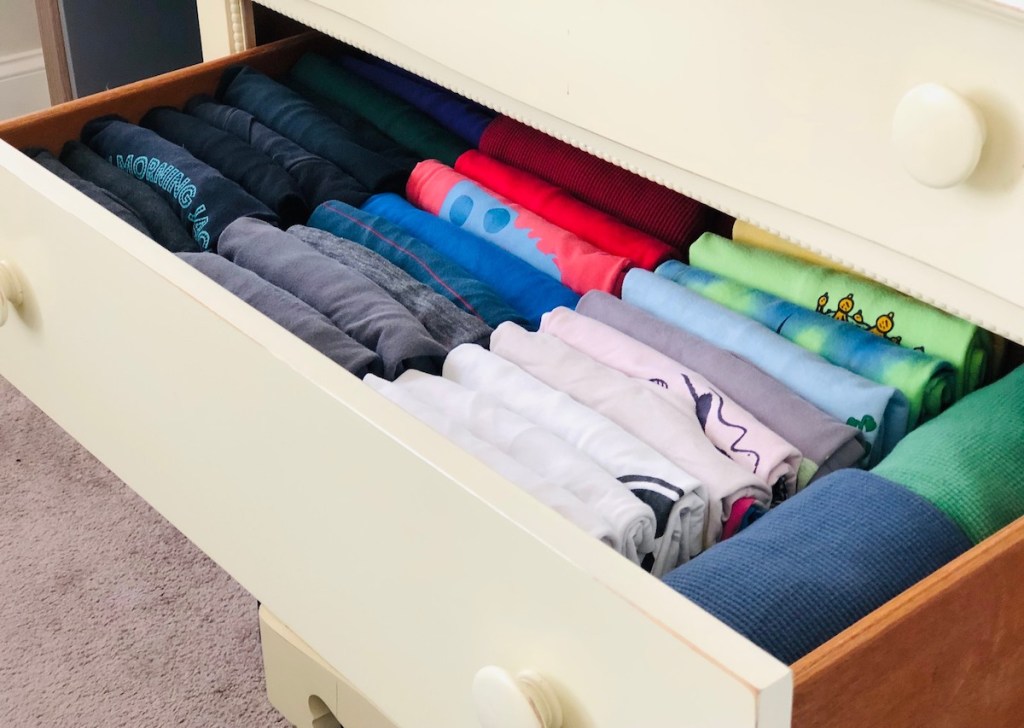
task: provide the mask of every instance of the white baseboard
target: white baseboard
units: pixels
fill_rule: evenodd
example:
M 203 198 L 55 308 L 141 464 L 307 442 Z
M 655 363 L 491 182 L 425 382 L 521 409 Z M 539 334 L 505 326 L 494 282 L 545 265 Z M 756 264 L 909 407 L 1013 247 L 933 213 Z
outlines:
M 29 51 L 0 56 L 0 119 L 15 117 L 50 106 L 49 95 L 42 50 L 34 49 Z

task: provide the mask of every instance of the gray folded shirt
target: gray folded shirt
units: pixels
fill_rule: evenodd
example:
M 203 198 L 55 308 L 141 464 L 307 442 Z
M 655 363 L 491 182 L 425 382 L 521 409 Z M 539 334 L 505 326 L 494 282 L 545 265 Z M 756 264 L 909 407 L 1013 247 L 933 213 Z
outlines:
M 383 362 L 383 376 L 391 380 L 409 368 L 439 374 L 447 349 L 433 338 L 414 316 L 383 289 L 362 274 L 318 252 L 298 238 L 267 223 L 251 218 L 239 218 L 224 229 L 218 244 L 218 252 L 229 260 L 257 274 L 262 278 L 292 294 L 324 315 L 336 326 L 364 346 L 376 352 Z
M 357 243 L 316 228 L 294 225 L 287 231 L 321 253 L 361 273 L 385 290 L 419 320 L 431 335 L 448 350 L 464 343 L 474 343 L 487 347 L 492 328 L 480 318 L 465 311 L 377 253 Z
M 178 253 L 179 257 L 265 315 L 361 379 L 366 373 L 380 374 L 383 370 L 382 362 L 375 353 L 354 340 L 331 323 L 325 316 L 294 296 L 264 280 L 254 273 L 233 263 L 217 254 L 203 252 L 199 253 Z

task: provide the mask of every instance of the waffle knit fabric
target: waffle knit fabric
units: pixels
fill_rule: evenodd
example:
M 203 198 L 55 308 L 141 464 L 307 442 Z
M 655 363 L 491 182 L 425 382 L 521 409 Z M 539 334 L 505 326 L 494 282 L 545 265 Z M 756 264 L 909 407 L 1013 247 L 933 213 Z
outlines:
M 954 520 L 974 542 L 979 542 L 1024 514 L 1024 367 L 1019 367 L 1006 377 L 966 397 L 944 413 L 907 436 L 872 472 L 899 483 L 928 500 Z
M 667 584 L 783 662 L 791 664 L 968 549 L 971 541 L 952 520 L 922 497 L 875 474 L 851 469 L 830 474 L 802 493 L 778 506 L 741 532 L 664 576 Z

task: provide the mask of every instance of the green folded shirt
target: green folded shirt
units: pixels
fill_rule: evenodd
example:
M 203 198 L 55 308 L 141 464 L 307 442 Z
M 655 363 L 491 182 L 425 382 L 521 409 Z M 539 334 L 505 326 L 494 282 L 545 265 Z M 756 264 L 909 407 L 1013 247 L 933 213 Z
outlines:
M 912 349 L 918 349 L 951 363 L 957 372 L 957 397 L 981 387 L 994 356 L 992 335 L 977 326 L 874 282 L 840 271 L 825 269 L 773 252 L 741 245 L 712 234 L 705 234 L 690 247 L 690 261 L 692 265 L 774 295 Z
M 1024 514 L 1024 367 L 1019 367 L 1004 378 L 968 396 L 941 415 L 906 436 L 886 458 L 872 470 L 877 474 L 900 484 L 928 500 L 954 520 L 976 544 Z

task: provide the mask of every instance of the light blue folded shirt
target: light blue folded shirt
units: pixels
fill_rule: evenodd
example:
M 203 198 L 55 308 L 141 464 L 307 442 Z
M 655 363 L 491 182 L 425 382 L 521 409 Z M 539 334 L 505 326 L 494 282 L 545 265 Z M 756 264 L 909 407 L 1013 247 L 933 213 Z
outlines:
M 634 269 L 627 273 L 622 290 L 622 299 L 647 311 L 663 320 L 702 338 L 749 361 L 825 412 L 861 430 L 869 448 L 865 465 L 870 467 L 882 459 L 908 431 L 909 406 L 906 397 L 895 388 L 878 384 L 830 363 L 821 357 L 803 349 L 755 321 L 732 311 L 682 286 L 646 270 Z

